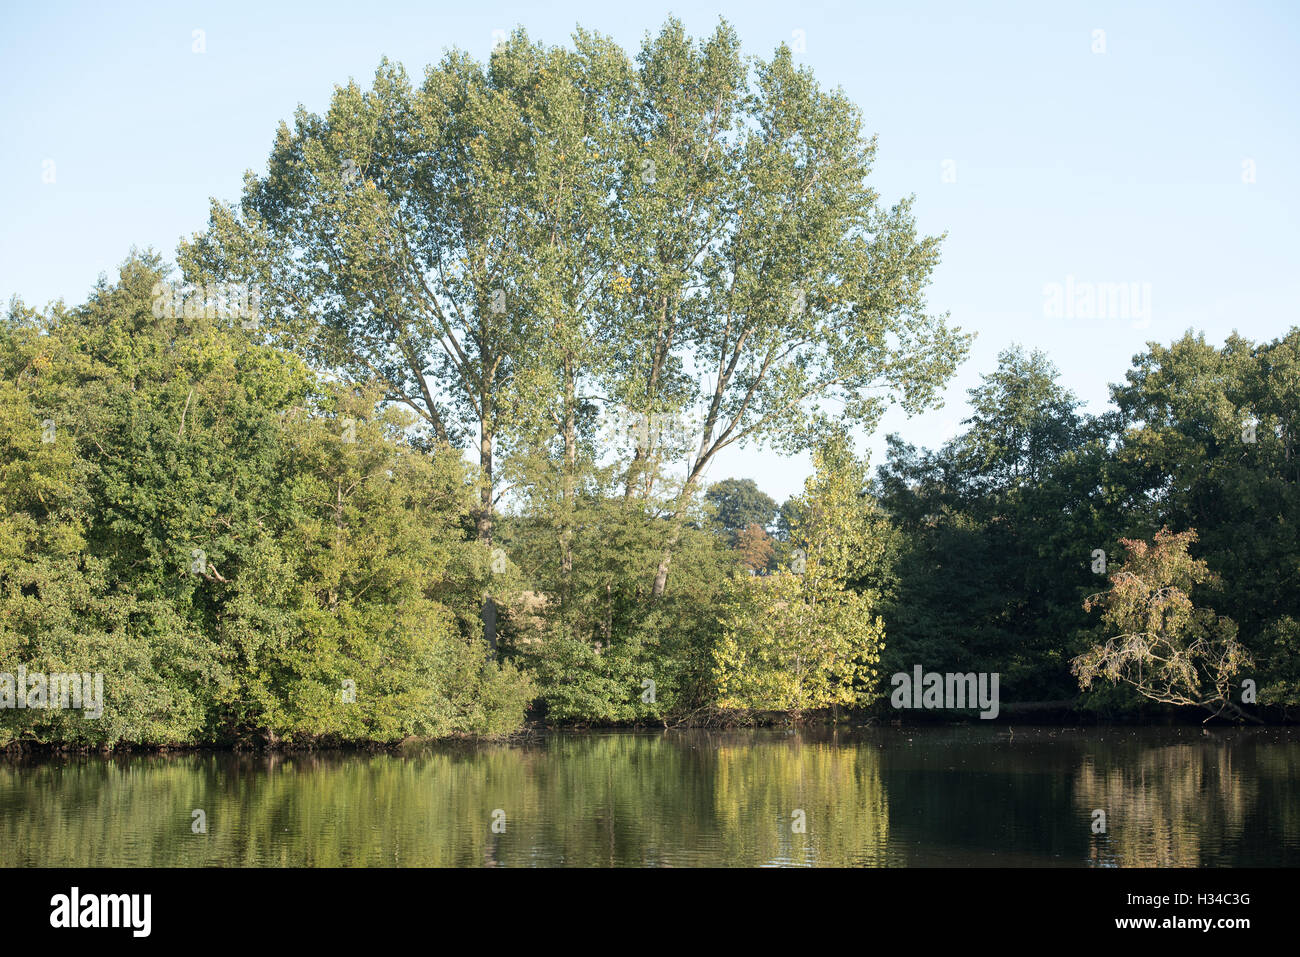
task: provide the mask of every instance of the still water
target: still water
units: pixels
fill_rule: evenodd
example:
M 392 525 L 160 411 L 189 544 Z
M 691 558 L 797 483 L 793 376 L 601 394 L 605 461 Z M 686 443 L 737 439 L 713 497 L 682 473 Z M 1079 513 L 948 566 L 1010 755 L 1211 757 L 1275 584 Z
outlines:
M 1300 733 L 1290 728 L 1202 733 L 1200 729 L 996 728 L 966 727 L 841 730 L 551 734 L 515 743 L 420 747 L 394 754 L 172 755 L 0 759 L 0 864 L 7 866 L 808 866 L 997 866 L 1300 866 Z M 1105 833 L 1093 833 L 1098 809 L 1106 812 Z

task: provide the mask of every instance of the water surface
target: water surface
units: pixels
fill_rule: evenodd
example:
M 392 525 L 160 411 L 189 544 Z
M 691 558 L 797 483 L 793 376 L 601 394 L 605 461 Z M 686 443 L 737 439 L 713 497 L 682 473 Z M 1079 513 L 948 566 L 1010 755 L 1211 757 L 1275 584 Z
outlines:
M 1224 866 L 1300 864 L 1300 733 L 1286 728 L 1205 733 L 1198 729 L 963 727 L 840 730 L 550 734 L 514 743 L 421 747 L 394 754 L 315 753 L 270 755 L 201 754 L 0 758 L 0 864 L 7 866 L 806 866 Z M 196 809 L 205 813 L 207 833 L 195 833 Z M 1098 809 L 1105 812 L 1105 833 L 1093 833 Z

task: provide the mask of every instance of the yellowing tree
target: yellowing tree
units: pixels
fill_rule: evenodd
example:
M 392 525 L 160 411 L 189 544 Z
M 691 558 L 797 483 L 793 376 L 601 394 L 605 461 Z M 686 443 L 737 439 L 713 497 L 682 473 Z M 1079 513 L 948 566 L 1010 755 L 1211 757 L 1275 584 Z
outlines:
M 1251 718 L 1231 700 L 1235 677 L 1253 664 L 1247 650 L 1236 640 L 1237 624 L 1209 609 L 1194 606 L 1189 595 L 1195 586 L 1215 580 L 1205 561 L 1192 558 L 1187 549 L 1198 538 L 1194 530 L 1174 534 L 1166 528 L 1156 534 L 1153 545 L 1144 541 L 1123 539 L 1119 542 L 1127 551 L 1127 560 L 1110 576 L 1110 590 L 1087 598 L 1085 609 L 1101 608 L 1103 624 L 1114 635 L 1073 660 L 1071 668 L 1085 691 L 1099 678 L 1129 685 L 1145 698 L 1168 704 L 1205 708 L 1214 717 L 1226 710 L 1238 718 Z
M 877 593 L 874 589 L 858 591 L 848 587 L 881 568 L 886 551 L 887 529 L 864 492 L 866 467 L 854 457 L 846 436 L 837 435 L 813 455 L 817 473 L 809 479 L 800 500 L 802 510 L 791 539 L 801 543 L 790 565 L 769 576 L 736 576 L 729 586 L 721 619 L 724 633 L 714 651 L 714 675 L 719 707 L 799 712 L 834 705 L 866 704 L 872 696 L 884 637 L 884 623 L 876 613 Z

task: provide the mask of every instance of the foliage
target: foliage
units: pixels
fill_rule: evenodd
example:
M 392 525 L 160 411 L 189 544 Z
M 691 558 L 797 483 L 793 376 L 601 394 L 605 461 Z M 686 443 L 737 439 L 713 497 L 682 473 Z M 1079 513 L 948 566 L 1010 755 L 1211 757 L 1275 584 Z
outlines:
M 199 316 L 155 315 L 155 293 L 164 273 L 156 256 L 134 256 L 124 265 L 117 285 L 102 284 L 84 307 L 41 315 L 15 306 L 0 332 L 0 445 L 5 455 L 0 480 L 0 657 L 7 671 L 101 673 L 105 714 L 96 721 L 70 709 L 4 710 L 0 719 L 11 737 L 93 744 L 240 741 L 395 740 L 407 735 L 506 731 L 517 727 L 534 692 L 512 666 L 486 662 L 470 602 L 486 558 L 461 530 L 474 488 L 456 454 L 445 448 L 425 452 L 404 441 L 410 418 L 378 404 L 374 388 L 345 388 L 317 378 L 296 358 L 253 340 L 240 326 Z
M 1072 670 L 1085 690 L 1099 677 L 1132 685 L 1143 697 L 1168 704 L 1200 706 L 1217 715 L 1225 709 L 1240 713 L 1231 699 L 1234 678 L 1253 663 L 1236 638 L 1236 624 L 1208 609 L 1194 607 L 1189 592 L 1212 578 L 1205 561 L 1192 558 L 1187 551 L 1197 536 L 1191 531 L 1175 534 L 1164 529 L 1157 533 L 1151 546 L 1142 541 L 1121 540 L 1128 559 L 1110 575 L 1111 589 L 1088 598 L 1085 609 L 1102 608 L 1102 619 L 1110 637 L 1073 660 Z
M 870 484 L 847 434 L 873 429 L 891 403 L 912 414 L 936 406 L 970 339 L 925 302 L 943 237 L 919 234 L 909 199 L 887 206 L 869 183 L 876 148 L 857 106 L 797 65 L 787 47 L 747 60 L 727 22 L 697 40 L 672 18 L 631 56 L 607 38 L 579 29 L 568 46 L 545 46 L 518 30 L 483 63 L 455 49 L 416 80 L 385 59 L 369 88 L 338 86 L 321 115 L 302 109 L 276 132 L 265 174 L 249 173 L 236 206 L 213 202 L 207 228 L 178 249 L 183 280 L 256 289 L 262 325 L 244 326 L 199 309 L 157 309 L 167 269 L 155 254 L 135 254 L 81 306 L 32 310 L 15 301 L 0 328 L 0 665 L 104 674 L 108 702 L 99 722 L 66 710 L 4 710 L 0 728 L 8 738 L 75 742 L 320 742 L 514 730 L 531 704 L 560 722 L 671 722 L 714 707 L 795 710 L 875 701 L 881 670 L 998 671 L 1005 698 L 1129 708 L 1147 699 L 1228 707 L 1223 681 L 1254 660 L 1264 706 L 1300 705 L 1300 327 L 1264 344 L 1234 335 L 1219 349 L 1191 333 L 1135 356 L 1106 413 L 1087 414 L 1044 354 L 1010 346 L 969 394 L 971 413 L 958 435 L 932 451 L 890 436 L 888 459 Z M 751 478 L 704 479 L 724 450 L 745 443 L 814 456 L 815 476 L 780 508 Z M 1130 554 L 1104 598 L 1100 626 L 1084 603 L 1119 548 Z M 1224 618 L 1189 604 L 1191 585 Z
M 775 558 L 775 548 L 770 538 L 762 527 L 755 523 L 740 531 L 738 536 L 736 550 L 744 567 L 752 573 L 765 571 L 770 568 Z
M 1198 552 L 1219 581 L 1206 589 L 1215 607 L 1238 623 L 1242 645 L 1260 665 L 1260 699 L 1287 706 L 1300 703 L 1294 684 L 1294 658 L 1285 652 L 1289 620 L 1300 619 L 1300 448 L 1300 327 L 1292 327 L 1284 337 L 1258 345 L 1234 334 L 1218 349 L 1190 333 L 1166 347 L 1153 342 L 1111 392 L 1122 419 L 1123 434 L 1116 451 L 1128 501 L 1139 518 L 1133 530 L 1144 536 L 1163 525 L 1198 531 Z
M 969 393 L 973 410 L 966 429 L 936 452 L 920 451 L 891 435 L 888 461 L 876 479 L 882 502 L 902 533 L 897 592 L 885 608 L 890 640 L 886 655 L 887 672 L 909 671 L 917 664 L 941 671 L 998 672 L 1007 701 L 1064 700 L 1075 688 L 1064 661 L 1084 643 L 1081 633 L 1089 624 L 1079 605 L 1093 579 L 1089 561 L 1094 548 L 1111 549 L 1111 542 L 1123 532 L 1125 511 L 1111 490 L 1107 422 L 1078 414 L 1076 398 L 1056 383 L 1056 370 L 1044 355 L 1011 348 L 1000 354 L 998 368 Z
M 742 533 L 752 525 L 756 525 L 760 530 L 766 530 L 772 523 L 777 510 L 776 502 L 760 490 L 754 479 L 740 479 L 728 478 L 712 484 L 705 495 L 705 501 L 713 507 L 716 526 L 735 544 Z
M 556 485 L 561 571 L 573 570 L 569 549 L 584 463 L 599 424 L 595 411 L 677 423 L 673 429 L 645 428 L 622 452 L 620 477 L 627 494 L 654 499 L 668 481 L 670 533 L 646 570 L 658 598 L 666 592 L 669 567 L 711 461 L 731 444 L 756 441 L 794 452 L 814 445 L 832 405 L 846 423 L 870 427 L 892 402 L 914 412 L 930 406 L 966 351 L 970 338 L 927 309 L 925 294 L 941 239 L 919 235 L 908 199 L 887 207 L 868 183 L 876 146 L 857 107 L 838 90 L 827 90 L 781 46 L 766 60 L 746 61 L 728 23 L 697 42 L 672 18 L 630 58 L 609 39 L 578 30 L 571 48 L 546 47 L 517 30 L 484 64 L 453 50 L 415 86 L 401 67 L 382 61 L 370 90 L 339 86 L 323 116 L 302 110 L 278 131 L 266 175 L 249 175 L 238 208 L 214 203 L 208 230 L 180 250 L 187 278 L 234 277 L 261 285 L 268 322 L 278 339 L 317 365 L 383 383 L 387 399 L 410 406 L 436 438 L 476 446 L 481 484 L 477 522 L 480 541 L 491 542 L 503 475 Z
M 852 590 L 848 582 L 862 579 L 878 566 L 886 546 L 872 531 L 878 525 L 871 502 L 864 496 L 865 472 L 843 434 L 836 436 L 814 455 L 815 475 L 808 480 L 802 497 L 803 519 L 794 532 L 807 551 L 799 570 L 784 568 L 769 576 L 735 576 L 723 602 L 723 633 L 714 654 L 719 707 L 801 712 L 815 707 L 865 704 L 874 698 L 880 649 L 884 638 L 883 622 L 876 613 L 879 592 L 871 588 Z

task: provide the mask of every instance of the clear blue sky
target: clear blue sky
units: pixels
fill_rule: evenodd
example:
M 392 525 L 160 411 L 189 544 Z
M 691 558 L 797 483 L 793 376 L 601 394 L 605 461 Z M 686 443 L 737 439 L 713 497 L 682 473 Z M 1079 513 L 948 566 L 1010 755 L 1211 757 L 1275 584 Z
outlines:
M 0 18 L 0 295 L 18 294 L 30 304 L 82 301 L 101 272 L 112 275 L 133 244 L 173 255 L 178 238 L 204 227 L 209 197 L 237 199 L 244 169 L 264 170 L 276 125 L 299 105 L 323 110 L 334 85 L 353 77 L 367 85 L 382 54 L 401 61 L 415 74 L 454 45 L 486 58 L 496 31 L 523 25 L 535 39 L 563 44 L 576 24 L 610 35 L 631 51 L 672 12 L 697 36 L 710 32 L 721 14 L 735 25 L 749 54 L 766 55 L 781 41 L 804 43 L 797 57 L 860 104 L 880 140 L 875 184 L 887 200 L 913 193 L 922 229 L 949 233 L 930 301 L 979 338 L 948 392 L 947 407 L 909 421 L 895 413 L 864 444 L 879 464 L 886 430 L 930 446 L 950 436 L 965 413 L 965 392 L 1012 341 L 1045 350 L 1094 412 L 1148 338 L 1166 342 L 1192 327 L 1219 342 L 1234 329 L 1255 339 L 1274 338 L 1296 323 L 1300 291 L 1300 3 L 843 3 L 739 2 L 726 4 L 334 2 L 224 3 L 97 4 L 8 3 Z M 1149 283 L 1150 315 L 1121 319 L 1047 316 L 1044 286 L 1077 283 Z M 710 477 L 751 476 L 778 499 L 800 488 L 808 464 L 755 451 L 732 454 L 712 468 Z M 205 31 L 206 52 L 191 52 L 196 29 Z M 1253 162 L 1254 182 L 1242 181 L 1246 160 Z

